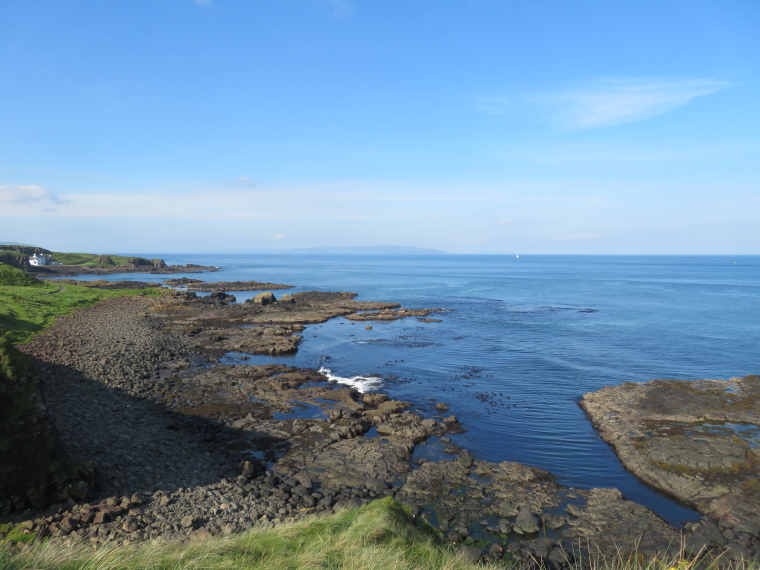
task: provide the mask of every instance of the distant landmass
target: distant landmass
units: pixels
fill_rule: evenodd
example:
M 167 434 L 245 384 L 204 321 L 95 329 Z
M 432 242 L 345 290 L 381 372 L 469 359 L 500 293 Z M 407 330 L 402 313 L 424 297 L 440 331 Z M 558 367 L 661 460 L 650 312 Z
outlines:
M 446 254 L 446 252 L 434 249 L 404 246 L 385 245 L 387 246 L 350 246 L 334 247 L 328 246 L 290 249 L 274 249 L 260 250 L 257 252 L 266 253 L 297 254 L 324 254 L 385 255 L 431 255 Z

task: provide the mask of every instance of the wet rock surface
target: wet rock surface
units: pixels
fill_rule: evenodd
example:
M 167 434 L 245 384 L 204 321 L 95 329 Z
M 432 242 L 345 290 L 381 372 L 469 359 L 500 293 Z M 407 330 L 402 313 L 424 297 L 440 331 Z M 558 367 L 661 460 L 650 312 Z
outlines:
M 692 550 L 726 548 L 735 556 L 754 543 L 749 537 L 760 524 L 760 454 L 756 451 L 760 440 L 760 376 L 747 376 L 726 381 L 712 380 L 689 381 L 675 380 L 658 380 L 639 384 L 627 383 L 584 395 L 581 404 L 605 441 L 611 445 L 626 467 L 647 483 L 673 496 L 710 517 L 691 529 L 694 533 L 687 542 Z
M 311 514 L 358 506 L 378 497 L 394 496 L 434 523 L 451 542 L 465 542 L 462 558 L 485 561 L 498 559 L 506 550 L 517 560 L 540 561 L 557 569 L 589 551 L 656 553 L 682 540 L 682 534 L 643 507 L 626 500 L 614 489 L 578 490 L 560 486 L 548 472 L 511 462 L 496 464 L 477 460 L 451 442 L 451 435 L 462 431 L 452 403 L 436 407 L 441 416 L 425 417 L 410 411 L 410 403 L 328 382 L 318 371 L 275 365 L 220 364 L 216 358 L 232 351 L 274 354 L 296 349 L 304 325 L 358 312 L 418 316 L 418 310 L 402 310 L 397 304 L 356 302 L 353 293 L 302 293 L 284 296 L 269 304 L 209 304 L 189 292 L 174 292 L 156 299 L 136 297 L 111 300 L 64 318 L 22 348 L 36 359 L 42 378 L 43 395 L 67 452 L 78 460 L 93 462 L 99 485 L 87 502 L 71 500 L 51 511 L 25 513 L 26 527 L 42 536 L 81 536 L 94 544 L 159 539 L 185 541 L 242 531 L 259 521 L 284 522 Z M 732 529 L 706 523 L 686 531 L 686 543 L 747 557 L 755 556 L 760 525 Z M 443 450 L 431 460 L 414 455 L 421 445 L 438 445 Z M 493 545 L 491 549 L 473 546 L 476 539 Z

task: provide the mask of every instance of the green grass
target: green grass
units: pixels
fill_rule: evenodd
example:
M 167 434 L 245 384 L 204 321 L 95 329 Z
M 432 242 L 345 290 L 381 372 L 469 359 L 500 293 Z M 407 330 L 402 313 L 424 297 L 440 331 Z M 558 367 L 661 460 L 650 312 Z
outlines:
M 0 252 L 12 252 L 20 254 L 26 256 L 30 257 L 34 254 L 48 254 L 51 252 L 46 249 L 34 246 L 6 245 L 2 244 L 4 245 L 0 245 Z
M 0 377 L 12 378 L 22 376 L 32 370 L 31 365 L 27 357 L 14 347 L 11 339 L 0 329 Z M 3 409 L 6 402 L 0 402 L 0 409 L 7 414 L 7 410 Z M 4 417 L 0 417 L 0 426 L 10 418 Z
M 132 263 L 136 260 L 143 260 L 143 258 L 135 257 L 112 255 L 106 255 L 83 253 L 71 253 L 53 252 L 50 257 L 54 260 L 66 265 L 103 266 L 126 265 Z
M 38 332 L 51 325 L 58 316 L 68 314 L 74 310 L 88 306 L 108 298 L 144 294 L 159 294 L 152 290 L 103 290 L 74 285 L 61 285 L 38 280 L 19 270 L 0 263 L 0 328 L 13 343 L 25 342 Z
M 36 286 L 41 286 L 45 284 L 42 281 L 20 270 L 5 264 L 0 263 L 0 286 L 17 286 L 21 287 Z
M 0 550 L 0 570 L 14 570 L 23 568 L 76 570 L 95 569 L 111 570 L 152 568 L 161 569 L 264 569 L 279 570 L 309 568 L 372 570 L 418 569 L 423 570 L 436 569 L 459 570 L 479 568 L 456 558 L 455 548 L 444 543 L 426 522 L 412 520 L 407 508 L 389 498 L 376 501 L 362 508 L 275 527 L 264 526 L 238 536 L 211 539 L 186 545 L 152 543 L 148 544 L 93 548 L 85 544 L 60 541 L 38 542 Z
M 28 543 L 34 540 L 36 536 L 36 533 L 25 534 L 19 526 L 9 523 L 4 524 L 0 524 L 0 537 L 4 540 L 10 543 L 19 543 L 23 544 Z

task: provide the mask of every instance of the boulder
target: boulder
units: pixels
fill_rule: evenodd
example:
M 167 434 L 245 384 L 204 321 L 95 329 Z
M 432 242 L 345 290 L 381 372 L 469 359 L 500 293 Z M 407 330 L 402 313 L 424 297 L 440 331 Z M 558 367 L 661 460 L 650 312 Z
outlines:
M 518 514 L 514 525 L 519 528 L 524 534 L 530 534 L 538 532 L 540 525 L 540 520 L 534 513 L 527 509 L 523 508 Z
M 265 306 L 273 303 L 277 301 L 276 296 L 271 292 L 264 292 L 255 296 L 251 301 L 254 303 L 260 304 Z
M 227 293 L 223 291 L 215 291 L 209 295 L 208 299 L 215 304 L 223 305 L 227 305 L 228 303 L 232 303 L 236 302 L 236 297 Z

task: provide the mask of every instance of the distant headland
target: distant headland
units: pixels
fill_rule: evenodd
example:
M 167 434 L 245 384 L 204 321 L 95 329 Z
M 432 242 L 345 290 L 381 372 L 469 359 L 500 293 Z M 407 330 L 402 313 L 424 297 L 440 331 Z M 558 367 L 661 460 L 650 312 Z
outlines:
M 190 264 L 182 265 L 168 265 L 161 259 L 150 259 L 134 256 L 81 253 L 72 253 L 54 252 L 41 247 L 16 244 L 0 244 L 0 263 L 40 275 L 69 275 L 92 274 L 137 273 L 178 273 L 212 271 L 218 271 L 217 267 Z

